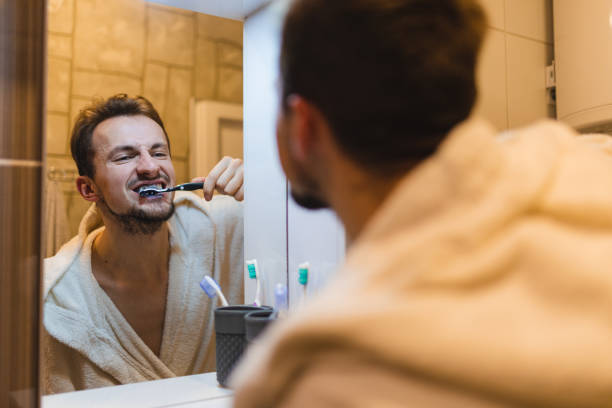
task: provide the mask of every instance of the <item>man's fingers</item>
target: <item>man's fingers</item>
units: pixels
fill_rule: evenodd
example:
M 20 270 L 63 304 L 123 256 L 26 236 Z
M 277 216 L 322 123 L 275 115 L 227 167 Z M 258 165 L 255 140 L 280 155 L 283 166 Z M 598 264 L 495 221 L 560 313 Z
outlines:
M 191 182 L 202 182 L 202 184 L 205 180 L 205 177 L 196 177 L 192 179 Z
M 244 184 L 243 184 L 238 191 L 234 194 L 234 198 L 238 201 L 243 201 L 244 199 Z
M 232 160 L 231 158 L 226 156 L 212 169 L 206 178 L 204 182 L 204 198 L 209 202 L 212 198 L 213 194 L 217 181 L 220 176 L 230 164 Z
M 233 159 L 230 164 L 227 168 L 220 176 L 217 180 L 216 187 L 220 192 L 227 194 L 233 194 L 228 191 L 227 187 L 229 183 L 233 180 L 238 170 L 242 168 L 242 160 L 238 159 Z
M 238 190 L 242 187 L 243 183 L 244 175 L 244 167 L 241 165 L 235 172 L 233 176 L 225 186 L 224 189 L 224 193 L 230 195 L 235 196 Z

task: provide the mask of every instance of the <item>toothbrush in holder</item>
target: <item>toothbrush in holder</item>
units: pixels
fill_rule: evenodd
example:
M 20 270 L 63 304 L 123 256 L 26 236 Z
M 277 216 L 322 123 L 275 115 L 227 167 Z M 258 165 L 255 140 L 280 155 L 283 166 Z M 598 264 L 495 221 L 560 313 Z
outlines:
M 200 286 L 209 297 L 209 298 L 214 299 L 217 295 L 220 300 L 222 305 L 223 306 L 228 306 L 228 302 L 222 292 L 220 287 L 216 281 L 210 276 L 206 275 L 200 283 Z
M 303 286 L 302 287 L 302 302 L 306 299 L 310 265 L 309 262 L 305 262 L 298 265 L 298 283 Z
M 261 295 L 261 275 L 258 267 L 257 260 L 253 259 L 253 260 L 246 261 L 247 270 L 250 279 L 256 279 L 256 292 L 254 301 L 252 305 L 258 306 L 262 306 Z

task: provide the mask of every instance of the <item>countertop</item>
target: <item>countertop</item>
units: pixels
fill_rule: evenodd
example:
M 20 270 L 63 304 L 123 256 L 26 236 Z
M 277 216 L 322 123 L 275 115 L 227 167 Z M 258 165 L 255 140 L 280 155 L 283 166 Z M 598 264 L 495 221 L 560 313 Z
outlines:
M 216 372 L 154 381 L 115 386 L 68 393 L 43 396 L 42 401 L 42 408 L 149 408 L 228 408 L 232 406 L 233 396 L 233 391 L 219 386 L 216 380 Z

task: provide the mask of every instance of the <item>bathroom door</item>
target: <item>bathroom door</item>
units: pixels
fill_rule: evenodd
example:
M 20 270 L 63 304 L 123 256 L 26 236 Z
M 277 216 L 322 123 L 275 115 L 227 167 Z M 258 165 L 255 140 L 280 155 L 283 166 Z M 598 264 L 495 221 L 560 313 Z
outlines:
M 210 101 L 195 101 L 191 102 L 191 118 L 189 154 L 190 178 L 198 176 L 206 176 L 211 169 L 225 156 L 243 159 L 243 112 L 242 105 Z

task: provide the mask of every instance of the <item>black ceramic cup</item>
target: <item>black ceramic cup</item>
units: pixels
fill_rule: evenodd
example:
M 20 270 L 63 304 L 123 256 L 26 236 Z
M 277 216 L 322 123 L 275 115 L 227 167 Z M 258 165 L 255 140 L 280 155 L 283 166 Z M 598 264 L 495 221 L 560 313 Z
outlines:
M 268 326 L 270 324 L 276 320 L 276 314 L 274 310 L 268 309 L 269 310 L 254 311 L 250 312 L 245 315 L 245 319 L 246 331 L 245 336 L 248 344 L 251 344 Z
M 222 386 L 226 386 L 229 375 L 246 348 L 247 344 L 245 335 L 246 331 L 244 318 L 247 313 L 257 311 L 270 310 L 269 308 L 246 305 L 231 305 L 216 308 L 214 313 L 215 317 L 216 353 L 216 358 L 217 380 Z

